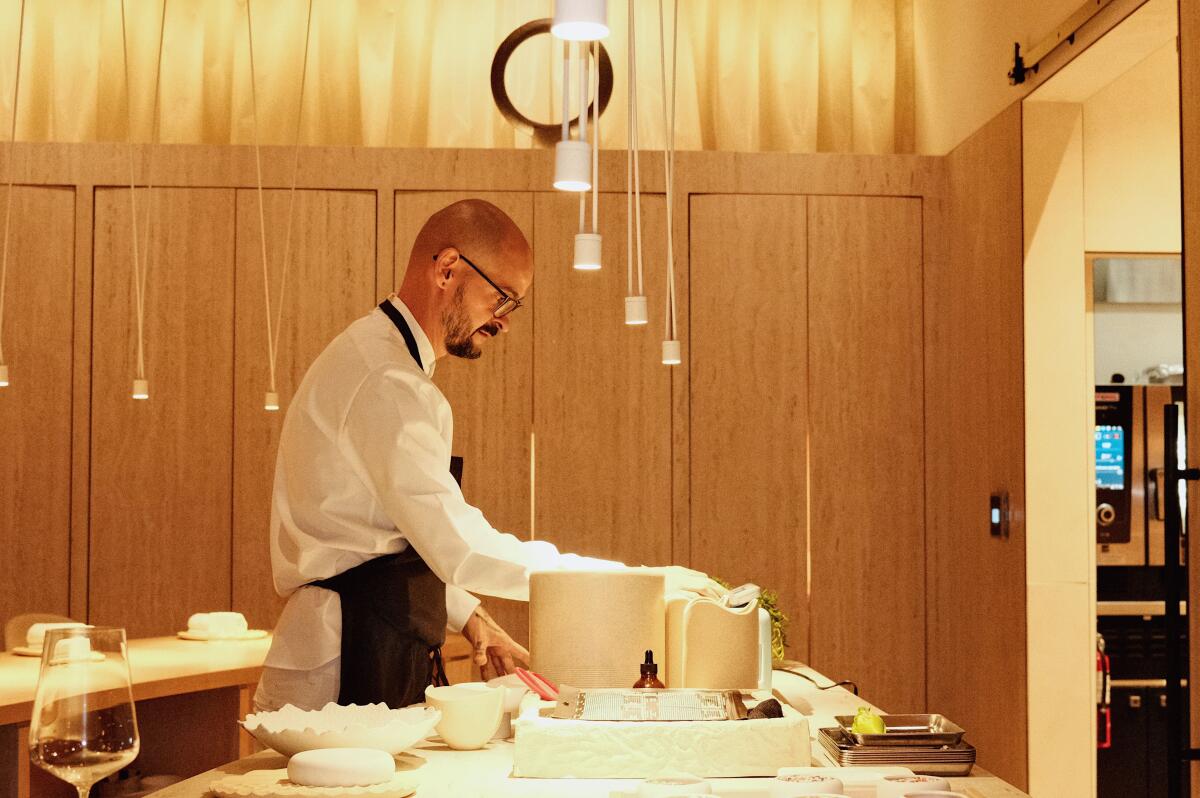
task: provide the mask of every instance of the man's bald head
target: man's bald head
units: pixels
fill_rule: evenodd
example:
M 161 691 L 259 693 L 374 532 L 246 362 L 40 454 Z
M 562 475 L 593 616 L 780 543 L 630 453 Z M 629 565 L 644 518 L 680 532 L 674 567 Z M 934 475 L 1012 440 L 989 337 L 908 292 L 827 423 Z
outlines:
M 532 252 L 527 239 L 513 220 L 494 204 L 478 199 L 467 199 L 452 204 L 436 212 L 425 222 L 414 241 L 404 279 L 398 294 L 421 324 L 439 356 L 446 352 L 468 358 L 479 357 L 479 345 L 496 334 L 507 331 L 509 319 L 493 317 L 492 312 L 502 297 L 500 292 L 515 298 L 523 298 L 531 285 L 533 274 Z
M 480 199 L 467 199 L 452 204 L 433 214 L 422 227 L 414 243 L 410 264 L 429 260 L 431 255 L 449 247 L 457 248 L 475 262 L 496 263 L 497 270 L 510 265 L 526 268 L 532 274 L 531 251 L 525 236 L 513 220 L 494 204 Z M 503 259 L 517 261 L 512 264 L 497 263 Z

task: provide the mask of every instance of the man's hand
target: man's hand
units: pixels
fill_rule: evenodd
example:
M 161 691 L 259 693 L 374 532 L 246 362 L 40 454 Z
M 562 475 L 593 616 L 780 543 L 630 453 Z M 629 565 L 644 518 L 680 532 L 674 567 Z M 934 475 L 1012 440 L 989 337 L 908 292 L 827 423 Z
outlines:
M 473 657 L 475 665 L 479 667 L 483 680 L 512 673 L 519 663 L 528 666 L 530 658 L 529 652 L 509 636 L 480 605 L 475 611 L 464 627 L 462 633 L 473 645 Z
M 682 593 L 691 594 L 717 599 L 725 595 L 728 591 L 703 573 L 680 566 L 664 566 L 646 569 L 652 572 L 662 574 L 665 578 L 665 593 L 669 595 Z

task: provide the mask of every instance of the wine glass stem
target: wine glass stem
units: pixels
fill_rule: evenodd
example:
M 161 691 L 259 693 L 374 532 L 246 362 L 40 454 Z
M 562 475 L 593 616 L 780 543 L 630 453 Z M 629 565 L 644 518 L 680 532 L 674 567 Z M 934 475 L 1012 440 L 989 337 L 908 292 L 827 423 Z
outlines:
M 77 785 L 78 798 L 89 798 L 91 787 L 92 789 L 93 784 L 88 784 L 87 786 Z

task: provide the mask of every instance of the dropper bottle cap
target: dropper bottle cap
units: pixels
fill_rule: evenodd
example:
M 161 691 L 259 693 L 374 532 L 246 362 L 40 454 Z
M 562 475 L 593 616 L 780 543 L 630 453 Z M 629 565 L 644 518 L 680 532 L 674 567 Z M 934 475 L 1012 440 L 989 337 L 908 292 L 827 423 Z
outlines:
M 654 662 L 652 650 L 646 650 L 644 661 L 641 665 L 641 675 L 644 677 L 657 677 L 658 671 L 658 665 Z

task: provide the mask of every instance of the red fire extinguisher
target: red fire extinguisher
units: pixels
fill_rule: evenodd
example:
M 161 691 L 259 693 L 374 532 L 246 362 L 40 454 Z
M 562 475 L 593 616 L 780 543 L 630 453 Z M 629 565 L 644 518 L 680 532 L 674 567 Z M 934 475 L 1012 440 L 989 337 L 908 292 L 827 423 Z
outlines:
M 1109 657 L 1105 652 L 1105 642 L 1102 635 L 1097 634 L 1097 730 L 1098 734 L 1097 745 L 1098 749 L 1108 749 L 1112 747 L 1112 722 L 1110 677 L 1111 669 Z

